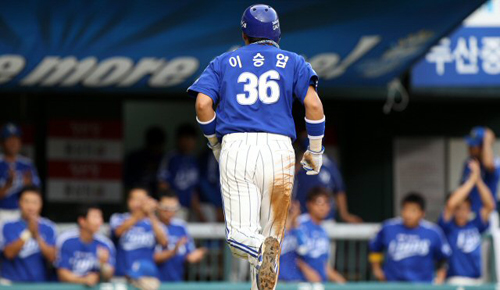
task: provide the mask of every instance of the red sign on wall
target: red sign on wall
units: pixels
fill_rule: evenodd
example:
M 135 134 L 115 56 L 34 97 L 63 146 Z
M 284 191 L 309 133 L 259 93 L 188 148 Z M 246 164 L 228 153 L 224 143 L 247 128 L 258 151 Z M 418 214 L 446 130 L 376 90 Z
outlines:
M 86 121 L 64 120 L 51 120 L 49 124 L 49 132 L 47 148 L 48 168 L 47 196 L 49 201 L 62 202 L 84 202 L 117 203 L 121 202 L 122 188 L 123 129 L 121 121 L 108 121 L 94 120 Z

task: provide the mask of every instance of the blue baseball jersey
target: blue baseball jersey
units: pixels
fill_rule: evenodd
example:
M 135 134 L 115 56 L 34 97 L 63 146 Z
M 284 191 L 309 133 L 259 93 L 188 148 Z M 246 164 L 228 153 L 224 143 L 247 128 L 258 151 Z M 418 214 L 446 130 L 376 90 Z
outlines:
M 168 236 L 168 243 L 167 248 L 157 244 L 156 251 L 162 251 L 174 249 L 177 242 L 184 237 L 188 238 L 188 242 L 179 248 L 177 254 L 165 262 L 158 265 L 159 273 L 159 277 L 162 282 L 176 282 L 183 281 L 184 279 L 185 268 L 184 263 L 188 254 L 189 254 L 195 250 L 195 245 L 193 240 L 187 231 L 186 226 L 184 221 L 177 219 L 172 219 L 169 225 L 164 225 L 164 228 Z
M 41 184 L 37 171 L 31 160 L 29 158 L 21 156 L 17 156 L 15 162 L 6 162 L 4 155 L 0 155 L 0 187 L 4 187 L 9 177 L 9 171 L 11 168 L 14 172 L 14 177 L 13 182 L 11 187 L 4 198 L 0 198 L 0 209 L 18 209 L 18 202 L 19 194 L 24 186 L 27 186 L 24 183 L 24 176 L 28 174 L 31 175 L 32 185 L 39 187 Z
M 194 96 L 198 93 L 202 93 L 210 97 L 217 106 L 216 133 L 219 138 L 231 133 L 246 132 L 263 132 L 279 134 L 288 136 L 294 140 L 296 136 L 295 127 L 292 112 L 293 96 L 303 103 L 309 86 L 317 86 L 318 77 L 310 65 L 300 56 L 292 52 L 282 50 L 274 46 L 254 43 L 221 55 L 213 60 L 194 84 L 188 88 L 188 93 Z
M 295 228 L 297 229 L 292 229 L 286 232 L 283 240 L 281 246 L 280 266 L 279 279 L 283 281 L 292 282 L 296 282 L 305 281 L 305 277 L 300 270 L 297 265 L 297 258 L 299 260 L 301 252 L 303 255 L 307 250 L 306 243 L 306 239 L 304 233 L 300 228 Z
M 483 181 L 487 185 L 491 192 L 496 203 L 497 200 L 497 194 L 498 184 L 500 180 L 500 158 L 496 157 L 494 162 L 495 166 L 495 170 L 492 172 L 487 171 L 481 163 L 481 176 Z M 477 214 L 479 214 L 482 207 L 482 202 L 476 185 L 469 195 L 471 202 L 471 206 L 473 211 Z M 469 159 L 464 163 L 464 167 L 461 182 L 463 183 L 469 178 L 471 171 L 469 167 L 468 168 Z
M 305 238 L 305 250 L 302 251 L 301 255 L 301 259 L 319 274 L 323 282 L 328 281 L 326 269 L 330 252 L 330 241 L 325 230 L 321 225 L 314 223 L 308 214 L 304 214 L 299 217 L 299 229 L 302 231 Z
M 296 176 L 293 191 L 294 199 L 298 200 L 301 206 L 301 212 L 307 212 L 306 202 L 307 196 L 310 190 L 316 187 L 321 187 L 326 189 L 334 194 L 343 194 L 345 191 L 345 186 L 339 169 L 335 161 L 334 161 L 327 156 L 323 154 L 323 164 L 320 173 L 317 175 L 307 175 L 305 170 L 301 167 Z M 336 214 L 335 201 L 332 197 L 331 202 L 331 211 L 326 219 L 334 219 Z
M 481 215 L 475 215 L 475 218 L 463 226 L 458 226 L 455 222 L 453 218 L 449 221 L 445 221 L 442 214 L 438 223 L 446 236 L 452 250 L 452 254 L 449 260 L 449 265 L 447 275 L 449 277 L 459 276 L 463 277 L 478 278 L 481 276 L 481 235 L 488 229 L 489 225 L 488 221 L 482 221 Z
M 140 260 L 148 260 L 154 263 L 153 258 L 156 241 L 156 237 L 151 224 L 150 220 L 146 218 L 141 220 L 124 233 L 119 238 L 115 235 L 115 231 L 123 222 L 131 217 L 130 213 L 117 214 L 112 214 L 110 221 L 110 225 L 112 233 L 112 237 L 115 243 L 117 251 L 116 260 L 117 258 L 116 276 L 124 276 L 129 269 L 131 269 L 133 262 Z
M 80 234 L 79 229 L 72 229 L 61 234 L 57 240 L 57 254 L 56 267 L 59 269 L 66 269 L 79 276 L 85 276 L 92 272 L 100 272 L 100 266 L 98 252 L 99 248 L 103 248 L 109 251 L 109 258 L 108 263 L 115 268 L 116 263 L 115 259 L 116 255 L 115 247 L 109 239 L 103 235 L 99 234 L 95 234 L 92 241 L 88 243 L 83 242 L 80 238 Z
M 38 242 L 32 238 L 25 243 L 16 257 L 12 259 L 3 258 L 1 270 L 1 276 L 6 279 L 16 282 L 43 282 L 48 280 L 48 275 L 47 262 L 42 254 Z M 20 239 L 21 233 L 28 228 L 27 223 L 22 219 L 7 222 L 2 226 L 0 239 L 3 244 L 2 248 L 11 244 Z M 45 241 L 47 245 L 55 246 L 56 242 L 56 232 L 55 225 L 49 220 L 44 218 L 40 218 L 38 227 L 41 238 Z
M 427 282 L 432 282 L 435 274 L 435 262 L 448 259 L 451 254 L 451 249 L 441 229 L 436 225 L 427 221 L 421 221 L 419 225 L 415 228 L 409 228 L 404 225 L 401 218 L 396 218 L 385 222 L 380 230 L 370 243 L 370 252 L 385 253 L 383 269 L 386 277 L 388 281 Z
M 199 168 L 196 156 L 171 153 L 165 156 L 159 168 L 158 174 L 158 178 L 160 181 L 167 182 L 178 196 L 180 204 L 184 207 L 191 207 L 192 196 L 199 183 Z
M 201 155 L 200 166 L 200 180 L 199 184 L 200 194 L 200 201 L 204 202 L 209 203 L 217 207 L 222 207 L 222 198 L 220 186 L 219 166 L 211 150 L 207 150 Z

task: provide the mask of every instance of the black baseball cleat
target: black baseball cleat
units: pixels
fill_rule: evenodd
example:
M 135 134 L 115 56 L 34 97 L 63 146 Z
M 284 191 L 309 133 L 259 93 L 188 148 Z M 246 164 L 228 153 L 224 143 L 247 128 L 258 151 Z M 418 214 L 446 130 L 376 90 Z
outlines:
M 260 264 L 257 268 L 257 285 L 259 290 L 273 290 L 277 282 L 278 260 L 277 262 L 279 250 L 280 245 L 278 240 L 273 237 L 267 237 L 263 243 L 261 248 L 261 252 L 259 258 Z

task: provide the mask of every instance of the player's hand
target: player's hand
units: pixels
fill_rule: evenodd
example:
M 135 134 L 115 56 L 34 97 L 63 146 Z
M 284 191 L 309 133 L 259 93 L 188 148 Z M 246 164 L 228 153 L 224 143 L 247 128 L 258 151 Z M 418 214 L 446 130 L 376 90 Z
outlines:
M 84 284 L 90 287 L 92 287 L 99 283 L 100 278 L 98 273 L 93 272 L 84 277 L 85 282 Z
M 210 142 L 207 145 L 212 151 L 217 162 L 219 162 L 219 160 L 221 149 L 221 143 L 219 142 L 214 145 L 211 145 Z
M 381 268 L 377 268 L 376 270 L 375 268 L 373 273 L 377 280 L 381 282 L 382 282 L 386 281 L 386 277 L 385 274 Z
M 32 185 L 33 183 L 32 173 L 31 170 L 28 170 L 23 173 L 23 185 L 26 186 Z
M 6 188 L 10 188 L 13 184 L 15 177 L 15 170 L 13 168 L 9 168 L 8 172 L 8 176 L 4 187 Z
M 174 249 L 175 252 L 178 252 L 179 248 L 186 244 L 188 242 L 188 238 L 184 236 L 185 237 L 183 237 L 177 241 L 177 242 Z
M 143 206 L 143 210 L 146 215 L 149 216 L 153 215 L 158 206 L 158 202 L 153 198 L 149 197 L 144 203 Z
M 468 166 L 471 171 L 470 176 L 471 179 L 475 182 L 479 179 L 481 178 L 481 172 L 480 165 L 478 161 L 474 159 L 474 160 L 469 161 L 469 162 Z
M 39 234 L 39 228 L 38 221 L 38 217 L 34 215 L 30 215 L 28 218 L 28 229 L 31 233 L 33 238 L 36 239 L 38 238 Z
M 98 246 L 97 249 L 97 254 L 100 264 L 104 264 L 108 263 L 110 255 L 109 250 L 104 247 Z
M 308 175 L 317 175 L 320 171 L 322 164 L 322 156 L 324 152 L 324 146 L 320 152 L 313 151 L 308 148 L 304 154 L 302 159 L 300 163 L 307 172 L 305 173 Z
M 487 128 L 486 128 L 484 137 L 483 138 L 483 143 L 485 144 L 492 145 L 494 143 L 495 139 L 495 135 L 491 129 Z

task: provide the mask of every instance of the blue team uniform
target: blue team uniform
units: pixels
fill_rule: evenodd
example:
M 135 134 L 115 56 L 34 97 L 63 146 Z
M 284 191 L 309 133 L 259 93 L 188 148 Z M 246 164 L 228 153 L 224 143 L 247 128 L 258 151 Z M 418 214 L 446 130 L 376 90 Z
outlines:
M 16 282 L 44 282 L 48 280 L 48 275 L 47 262 L 43 256 L 37 241 L 31 238 L 23 246 L 17 257 L 11 260 L 4 257 L 1 268 L 1 276 L 6 279 Z M 21 233 L 28 228 L 27 223 L 22 219 L 5 223 L 2 227 L 1 232 L 2 237 L 0 239 L 3 244 L 2 248 L 20 239 Z M 39 223 L 39 232 L 42 239 L 50 246 L 55 246 L 56 242 L 56 232 L 55 225 L 49 220 L 44 218 L 40 218 Z
M 299 217 L 299 224 L 298 228 L 290 232 L 288 244 L 284 245 L 286 252 L 284 258 L 282 249 L 282 258 L 280 258 L 280 279 L 287 281 L 306 281 L 305 277 L 296 266 L 295 259 L 299 258 L 305 262 L 310 267 L 318 273 L 324 283 L 328 279 L 326 270 L 330 253 L 330 240 L 326 232 L 322 226 L 314 223 L 308 214 L 304 214 Z M 291 252 L 294 247 L 295 251 Z M 283 272 L 290 272 L 288 273 L 282 273 Z
M 305 238 L 303 232 L 299 229 L 292 229 L 285 232 L 284 238 L 281 244 L 280 267 L 279 280 L 290 282 L 295 282 L 304 281 L 303 275 L 296 263 L 297 259 L 300 257 L 299 252 L 301 252 L 301 247 L 303 250 L 305 243 Z
M 58 257 L 56 263 L 56 267 L 59 269 L 66 269 L 79 276 L 85 276 L 92 272 L 100 272 L 100 265 L 98 255 L 98 250 L 101 246 L 109 251 L 109 258 L 108 263 L 115 268 L 116 263 L 115 260 L 116 255 L 115 248 L 110 240 L 106 237 L 100 234 L 95 234 L 93 240 L 89 243 L 84 243 L 80 238 L 80 234 L 79 229 L 72 229 L 61 234 L 57 240 L 57 245 Z
M 190 208 L 192 199 L 193 193 L 199 183 L 199 170 L 198 163 L 195 156 L 171 153 L 166 155 L 160 166 L 158 173 L 158 179 L 168 183 L 178 196 L 180 204 L 184 207 Z
M 4 155 L 0 155 L 0 187 L 4 186 L 9 176 L 9 171 L 11 167 L 14 171 L 15 175 L 12 186 L 8 191 L 6 197 L 0 199 L 0 209 L 18 209 L 18 202 L 19 194 L 25 185 L 23 181 L 24 176 L 26 172 L 30 172 L 32 180 L 32 185 L 39 187 L 41 185 L 39 177 L 36 169 L 32 162 L 29 158 L 21 156 L 17 156 L 16 161 L 12 163 L 5 161 Z
M 197 81 L 188 89 L 188 93 L 193 96 L 202 93 L 210 97 L 217 106 L 216 133 L 219 139 L 228 134 L 246 132 L 265 132 L 288 136 L 294 140 L 297 137 L 292 112 L 293 96 L 303 102 L 310 85 L 317 86 L 318 77 L 310 65 L 300 56 L 292 52 L 285 51 L 273 46 L 254 43 L 224 54 L 214 59 L 208 66 Z
M 487 171 L 481 163 L 481 176 L 483 181 L 487 185 L 491 192 L 495 201 L 497 201 L 497 194 L 498 184 L 500 180 L 500 158 L 496 157 L 494 162 L 495 166 L 495 170 L 492 172 Z M 471 201 L 471 205 L 472 209 L 475 213 L 479 215 L 480 210 L 482 207 L 482 202 L 476 185 L 474 187 L 469 195 Z M 462 177 L 462 184 L 468 179 L 471 172 L 470 168 L 468 167 L 469 159 L 464 163 L 464 167 Z
M 140 221 L 133 226 L 119 238 L 115 236 L 115 231 L 123 222 L 131 217 L 130 213 L 126 213 L 122 214 L 112 214 L 110 221 L 110 225 L 112 233 L 112 237 L 115 243 L 117 251 L 116 260 L 117 258 L 116 276 L 124 276 L 131 267 L 134 262 L 140 260 L 149 260 L 153 262 L 154 249 L 156 244 L 156 237 L 152 227 L 150 220 L 146 218 Z
M 442 215 L 439 220 L 439 224 L 448 240 L 449 243 L 452 250 L 452 254 L 449 260 L 449 266 L 447 274 L 448 277 L 461 276 L 459 277 L 479 278 L 481 275 L 481 235 L 489 228 L 489 223 L 482 221 L 481 215 L 476 215 L 474 219 L 470 221 L 464 226 L 458 226 L 455 222 L 453 218 L 449 221 L 445 221 Z
M 383 269 L 386 277 L 388 281 L 427 282 L 432 282 L 435 274 L 435 262 L 447 259 L 451 256 L 451 251 L 450 247 L 440 228 L 436 225 L 427 221 L 421 221 L 419 226 L 411 229 L 404 226 L 401 218 L 396 218 L 385 222 L 380 230 L 370 243 L 370 251 L 377 253 L 385 253 Z
M 188 242 L 179 248 L 177 254 L 165 262 L 158 265 L 159 273 L 159 277 L 162 282 L 179 282 L 184 280 L 185 265 L 184 265 L 187 255 L 195 250 L 195 245 L 193 240 L 188 234 L 185 223 L 181 220 L 177 219 L 172 219 L 169 225 L 164 225 L 164 228 L 168 236 L 168 243 L 167 248 L 158 245 L 155 251 L 164 251 L 168 249 L 170 250 L 174 248 L 177 242 L 183 237 L 188 237 Z
M 301 206 L 301 212 L 307 212 L 306 201 L 308 193 L 315 187 L 321 187 L 326 189 L 334 194 L 343 194 L 345 191 L 345 186 L 341 174 L 335 161 L 332 160 L 325 155 L 323 155 L 323 164 L 320 173 L 317 175 L 307 175 L 305 170 L 301 168 L 296 175 L 293 191 L 294 199 L 298 200 Z M 335 207 L 335 200 L 331 198 L 331 211 L 325 219 L 334 219 L 336 214 Z

